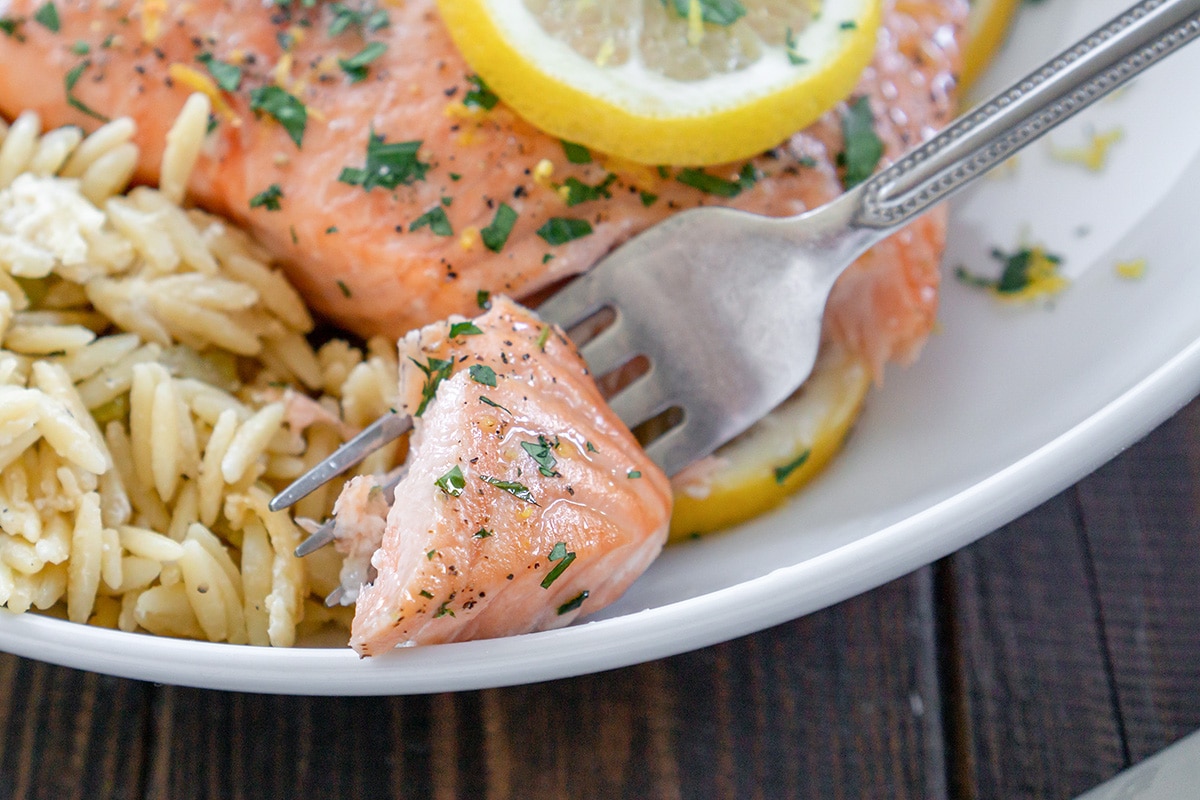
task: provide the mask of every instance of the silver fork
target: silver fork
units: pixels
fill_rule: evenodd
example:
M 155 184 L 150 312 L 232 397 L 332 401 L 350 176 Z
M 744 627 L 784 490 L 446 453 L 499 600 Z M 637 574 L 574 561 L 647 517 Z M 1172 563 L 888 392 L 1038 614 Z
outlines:
M 739 434 L 793 393 L 808 378 L 816 358 L 825 303 L 836 278 L 863 252 L 1068 118 L 1200 35 L 1200 0 L 1144 0 L 1001 93 L 972 110 L 929 141 L 823 207 L 792 218 L 769 218 L 723 208 L 703 208 L 678 214 L 631 240 L 542 304 L 537 311 L 545 319 L 571 331 L 606 307 L 616 314 L 612 323 L 580 348 L 593 374 L 601 377 L 640 355 L 649 360 L 649 370 L 609 399 L 614 411 L 631 428 L 672 408 L 682 410 L 681 420 L 646 445 L 647 454 L 671 476 Z M 285 508 L 411 427 L 408 418 L 389 413 L 271 500 L 273 510 Z M 311 540 L 301 547 L 308 553 L 318 542 Z

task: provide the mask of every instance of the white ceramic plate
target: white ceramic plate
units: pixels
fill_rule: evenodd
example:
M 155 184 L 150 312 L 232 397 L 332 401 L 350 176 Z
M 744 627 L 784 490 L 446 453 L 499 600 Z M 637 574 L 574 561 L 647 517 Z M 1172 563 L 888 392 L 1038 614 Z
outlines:
M 1060 146 L 1081 145 L 1090 131 L 1124 131 L 1100 175 L 1052 158 L 1043 142 L 1021 155 L 1015 171 L 982 183 L 958 202 L 945 272 L 960 264 L 980 273 L 992 267 L 988 250 L 1037 243 L 1063 256 L 1073 284 L 1050 305 L 1010 307 L 947 276 L 939 330 L 915 367 L 890 372 L 883 388 L 874 392 L 846 451 L 817 483 L 781 511 L 732 531 L 670 548 L 618 603 L 590 621 L 567 629 L 498 640 L 404 649 L 366 661 L 345 648 L 276 650 L 171 640 L 79 626 L 36 615 L 0 615 L 0 648 L 21 655 L 90 670 L 168 683 L 259 692 L 310 694 L 394 694 L 466 689 L 537 681 L 623 666 L 702 647 L 809 613 L 881 584 L 962 547 L 1068 486 L 1153 428 L 1200 391 L 1200 137 L 1200 107 L 1195 102 L 1194 77 L 1200 73 L 1200 46 L 1180 53 L 1052 136 Z M 996 90 L 1123 9 L 1127 0 L 1056 0 L 1027 8 L 985 87 Z M 1131 281 L 1116 275 L 1118 261 L 1145 258 L 1145 277 Z

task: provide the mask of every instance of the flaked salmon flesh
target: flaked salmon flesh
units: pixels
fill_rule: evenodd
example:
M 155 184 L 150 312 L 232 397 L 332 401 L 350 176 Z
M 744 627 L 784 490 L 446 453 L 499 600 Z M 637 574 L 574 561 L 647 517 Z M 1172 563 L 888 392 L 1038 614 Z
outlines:
M 499 103 L 489 110 L 467 103 L 478 88 L 442 26 L 433 0 L 382 5 L 389 24 L 373 31 L 371 8 L 327 3 L 274 3 L 252 0 L 58 2 L 54 27 L 36 21 L 44 0 L 6 0 L 0 10 L 14 32 L 0 36 L 0 112 L 10 117 L 33 108 L 47 125 L 76 124 L 94 130 L 100 117 L 131 116 L 137 123 L 141 179 L 155 181 L 165 134 L 200 74 L 219 101 L 216 122 L 189 187 L 192 200 L 249 228 L 272 250 L 313 307 L 350 331 L 394 336 L 452 314 L 472 314 L 480 290 L 526 298 L 587 267 L 619 243 L 679 209 L 721 203 L 771 215 L 794 214 L 827 202 L 842 191 L 837 160 L 844 149 L 841 104 L 809 129 L 755 160 L 703 171 L 722 180 L 715 194 L 693 187 L 695 173 L 626 164 L 594 153 L 589 164 L 570 163 L 560 142 L 532 128 Z M 964 0 L 888 0 L 873 63 L 864 73 L 855 95 L 868 97 L 886 158 L 893 158 L 948 121 L 955 107 L 954 89 L 967 4 Z M 841 279 L 830 300 L 825 330 L 879 370 L 888 359 L 912 357 L 933 324 L 946 217 L 938 211 L 872 250 Z M 411 181 L 368 189 L 339 180 L 346 169 L 363 169 L 372 134 L 386 143 L 419 142 Z M 292 94 L 307 112 L 302 135 L 275 120 L 270 110 L 251 110 L 252 92 L 273 85 Z M 555 218 L 585 221 L 591 233 L 554 244 L 536 233 Z M 489 249 L 480 233 L 495 223 L 502 203 L 517 215 L 503 246 Z M 363 51 L 368 42 L 380 42 L 386 49 L 355 78 L 337 63 Z M 207 72 L 214 63 L 240 69 L 236 87 L 226 72 L 221 90 Z M 250 202 L 263 192 L 273 192 L 279 210 Z
M 359 594 L 349 643 L 362 655 L 375 655 L 401 644 L 422 644 L 502 636 L 557 627 L 611 603 L 647 568 L 665 544 L 671 508 L 670 483 L 606 404 L 573 345 L 560 333 L 523 308 L 500 296 L 488 312 L 470 323 L 443 321 L 410 333 L 401 343 L 400 410 L 417 416 L 404 476 L 395 489 L 396 502 L 388 509 L 370 478 L 354 478 L 337 502 L 338 547 L 349 555 L 343 579 L 370 583 L 344 587 Z M 370 552 L 370 572 L 361 555 Z

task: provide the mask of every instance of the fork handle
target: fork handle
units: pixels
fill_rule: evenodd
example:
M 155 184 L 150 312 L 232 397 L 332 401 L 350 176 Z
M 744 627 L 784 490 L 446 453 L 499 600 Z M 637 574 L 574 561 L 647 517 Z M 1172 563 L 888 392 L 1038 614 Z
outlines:
M 900 227 L 1000 163 L 1071 116 L 1090 105 L 1200 35 L 1200 0 L 1144 0 L 973 111 L 863 184 L 852 225 L 881 232 Z

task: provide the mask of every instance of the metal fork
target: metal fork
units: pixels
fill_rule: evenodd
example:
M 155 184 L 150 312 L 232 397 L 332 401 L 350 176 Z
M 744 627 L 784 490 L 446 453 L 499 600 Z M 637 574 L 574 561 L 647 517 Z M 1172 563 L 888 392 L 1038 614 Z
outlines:
M 645 446 L 649 457 L 671 475 L 738 435 L 788 397 L 808 378 L 816 359 L 825 302 L 837 277 L 863 252 L 1031 142 L 1200 35 L 1200 0 L 1147 0 L 1136 5 L 1004 91 L 969 112 L 932 139 L 825 206 L 792 218 L 769 218 L 728 209 L 706 208 L 680 213 L 631 240 L 538 307 L 540 316 L 570 331 L 606 307 L 616 313 L 612 324 L 580 347 L 593 375 L 602 376 L 641 355 L 649 361 L 649 371 L 609 399 L 614 411 L 631 428 L 672 408 L 682 409 L 681 420 Z M 410 427 L 408 419 L 393 414 L 383 417 L 271 501 L 274 511 L 288 506 Z

